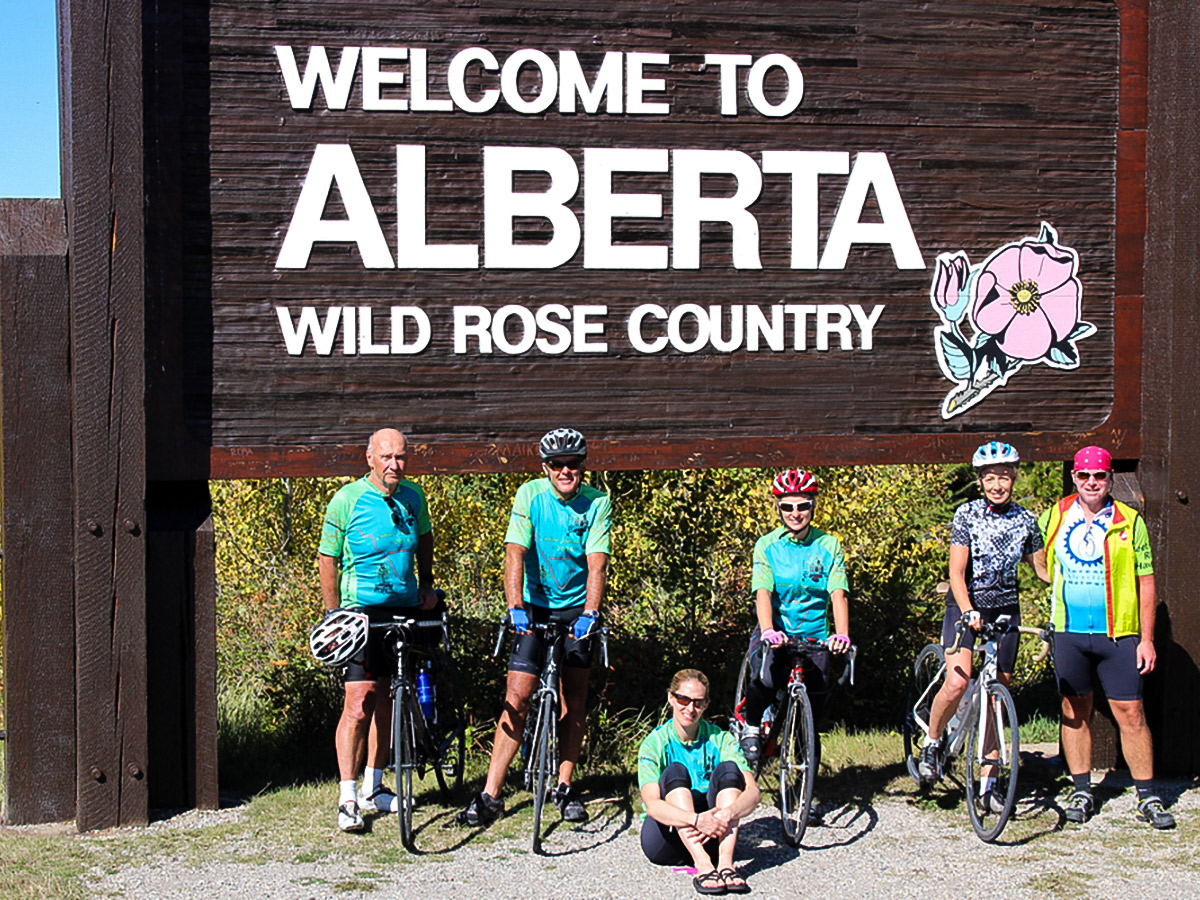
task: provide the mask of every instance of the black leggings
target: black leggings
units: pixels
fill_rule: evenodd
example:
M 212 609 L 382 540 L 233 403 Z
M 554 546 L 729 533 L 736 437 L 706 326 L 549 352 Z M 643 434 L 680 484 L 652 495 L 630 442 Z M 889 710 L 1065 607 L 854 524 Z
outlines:
M 675 828 L 661 824 L 647 814 L 641 829 L 641 847 L 647 859 L 658 865 L 671 865 L 690 864 L 692 860 Z M 693 790 L 693 807 L 696 812 L 702 812 L 713 808 L 720 791 L 730 788 L 745 790 L 746 784 L 744 775 L 734 762 L 728 760 L 719 764 L 713 771 L 706 794 Z M 677 762 L 666 766 L 659 779 L 660 795 L 664 800 L 670 792 L 682 787 L 691 788 L 692 781 L 686 766 Z M 710 855 L 715 854 L 719 841 L 711 839 L 704 844 Z

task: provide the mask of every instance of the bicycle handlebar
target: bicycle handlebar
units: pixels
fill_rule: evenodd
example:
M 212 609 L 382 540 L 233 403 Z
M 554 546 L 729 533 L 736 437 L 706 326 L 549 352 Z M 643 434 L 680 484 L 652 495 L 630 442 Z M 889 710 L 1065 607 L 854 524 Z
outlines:
M 1002 616 L 992 623 L 983 623 L 978 635 L 985 641 L 993 639 L 999 635 L 1015 632 L 1019 634 L 1038 636 L 1043 641 L 1043 647 L 1033 661 L 1040 663 L 1046 659 L 1051 649 L 1050 640 L 1054 631 L 1053 624 L 1049 623 L 1042 628 L 1020 625 L 1012 625 L 1008 616 Z M 969 627 L 968 622 L 970 613 L 965 613 L 955 625 L 957 635 L 954 644 L 946 652 L 950 654 L 956 653 L 961 649 L 962 639 Z
M 565 637 L 574 639 L 572 633 L 573 625 L 559 622 L 551 622 L 539 623 L 529 622 L 529 629 L 533 631 L 548 632 L 556 629 Z M 605 626 L 594 627 L 593 633 L 583 640 L 589 640 L 593 637 L 599 637 L 601 645 L 603 663 L 605 668 L 609 668 L 608 643 L 608 637 L 609 629 Z M 497 637 L 492 656 L 493 660 L 497 658 L 501 652 L 506 632 L 512 627 L 507 615 L 500 620 Z
M 777 646 L 780 648 L 789 647 L 797 651 L 810 650 L 824 650 L 830 653 L 835 659 L 840 656 L 846 656 L 846 665 L 837 682 L 840 686 L 844 686 L 848 679 L 851 686 L 855 686 L 855 664 L 857 652 L 857 645 L 851 644 L 844 654 L 834 654 L 824 641 L 807 638 L 799 641 L 790 637 L 785 636 L 785 640 Z M 767 662 L 765 653 L 762 659 L 762 667 Z M 760 678 L 762 673 L 766 669 L 760 669 Z
M 369 629 L 384 629 L 401 633 L 408 629 L 435 628 L 441 629 L 443 649 L 446 653 L 450 652 L 450 643 L 448 623 L 448 615 L 444 610 L 440 619 L 419 619 L 402 616 L 395 616 L 391 620 L 369 624 Z

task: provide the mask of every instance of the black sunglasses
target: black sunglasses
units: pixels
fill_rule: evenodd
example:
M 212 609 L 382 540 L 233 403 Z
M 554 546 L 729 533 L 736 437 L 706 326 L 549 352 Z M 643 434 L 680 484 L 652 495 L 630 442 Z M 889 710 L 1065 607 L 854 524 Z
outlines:
M 698 708 L 703 708 L 707 706 L 709 702 L 708 698 L 696 698 L 672 691 L 673 698 L 684 708 L 694 704 Z
M 407 533 L 407 523 L 403 522 L 400 515 L 400 508 L 394 499 L 388 495 L 383 497 L 391 512 L 391 516 L 394 526 L 401 532 Z
M 567 458 L 554 458 L 545 460 L 545 465 L 553 471 L 558 471 L 565 468 L 575 471 L 580 470 L 583 466 L 585 458 L 578 456 Z

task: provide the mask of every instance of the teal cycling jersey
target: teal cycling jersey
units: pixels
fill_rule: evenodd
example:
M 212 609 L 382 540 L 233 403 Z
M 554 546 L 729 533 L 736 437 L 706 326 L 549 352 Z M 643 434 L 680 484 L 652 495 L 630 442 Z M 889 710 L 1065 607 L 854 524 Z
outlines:
M 678 762 L 687 768 L 691 781 L 692 790 L 703 793 L 708 790 L 713 771 L 721 762 L 732 761 L 744 772 L 750 771 L 736 739 L 730 734 L 707 720 L 701 720 L 695 740 L 686 744 L 678 737 L 673 720 L 656 727 L 641 743 L 638 753 L 638 788 L 657 782 L 668 765 Z
M 556 609 L 580 605 L 587 600 L 587 556 L 591 553 L 610 553 L 611 504 L 607 494 L 584 484 L 570 500 L 560 498 L 546 478 L 524 483 L 517 491 L 504 541 L 527 548 L 523 596 L 526 603 Z
M 420 487 L 403 479 L 390 499 L 364 476 L 340 489 L 328 504 L 318 553 L 340 560 L 339 594 L 341 607 L 396 606 L 418 606 L 418 584 L 415 572 L 415 556 L 419 537 L 432 531 L 424 493 Z
M 810 527 L 803 540 L 796 539 L 783 525 L 756 541 L 753 557 L 752 592 L 764 589 L 771 592 L 774 627 L 794 638 L 825 640 L 828 636 L 828 607 L 832 591 L 848 589 L 843 550 L 837 538 L 815 527 Z

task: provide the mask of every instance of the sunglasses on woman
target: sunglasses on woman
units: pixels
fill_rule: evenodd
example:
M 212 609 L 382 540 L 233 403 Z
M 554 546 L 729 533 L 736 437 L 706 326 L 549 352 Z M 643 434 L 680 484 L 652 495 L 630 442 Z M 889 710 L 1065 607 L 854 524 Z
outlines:
M 699 709 L 706 707 L 709 702 L 707 698 L 696 698 L 672 691 L 672 695 L 680 706 L 686 708 L 693 704 Z
M 777 505 L 780 511 L 785 513 L 800 512 L 811 510 L 813 507 L 813 501 L 807 500 L 803 500 L 795 503 L 785 502 L 778 502 Z

